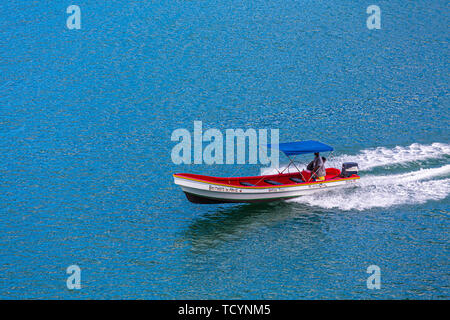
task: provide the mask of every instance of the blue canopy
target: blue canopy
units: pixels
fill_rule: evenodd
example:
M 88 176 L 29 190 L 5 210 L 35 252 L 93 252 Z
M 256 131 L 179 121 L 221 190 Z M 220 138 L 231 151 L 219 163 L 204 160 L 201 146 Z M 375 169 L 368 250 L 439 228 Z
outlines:
M 309 140 L 307 141 L 303 141 L 283 143 L 279 143 L 279 150 L 283 152 L 288 156 L 293 155 L 305 154 L 319 152 L 333 151 L 333 147 L 317 141 Z M 267 147 L 271 147 L 270 143 Z

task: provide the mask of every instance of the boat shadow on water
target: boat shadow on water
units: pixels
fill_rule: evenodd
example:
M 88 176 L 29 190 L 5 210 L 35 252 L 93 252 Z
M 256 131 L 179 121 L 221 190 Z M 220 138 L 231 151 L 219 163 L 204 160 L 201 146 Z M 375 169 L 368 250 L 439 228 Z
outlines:
M 212 213 L 207 214 L 197 218 L 189 226 L 184 235 L 185 240 L 191 244 L 191 250 L 199 253 L 217 246 L 225 242 L 235 241 L 247 237 L 254 232 L 258 232 L 263 228 L 269 228 L 287 221 L 291 219 L 295 219 L 297 225 L 301 225 L 309 232 L 315 232 L 319 227 L 320 223 L 324 217 L 324 212 L 303 204 L 294 203 L 290 203 L 283 201 L 277 202 L 253 204 L 244 204 L 236 206 L 225 206 Z

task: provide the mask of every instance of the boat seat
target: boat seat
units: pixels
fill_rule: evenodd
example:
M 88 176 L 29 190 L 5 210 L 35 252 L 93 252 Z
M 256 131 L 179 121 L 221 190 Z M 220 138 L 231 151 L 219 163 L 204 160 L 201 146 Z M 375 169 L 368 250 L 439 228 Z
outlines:
M 263 181 L 269 184 L 276 185 L 281 185 L 283 184 L 277 181 L 271 180 L 266 179 L 268 180 L 265 180 Z
M 256 186 L 253 184 L 248 182 L 242 181 L 239 183 L 244 186 Z
M 297 183 L 301 183 L 304 181 L 300 178 L 293 177 L 289 179 L 292 181 Z

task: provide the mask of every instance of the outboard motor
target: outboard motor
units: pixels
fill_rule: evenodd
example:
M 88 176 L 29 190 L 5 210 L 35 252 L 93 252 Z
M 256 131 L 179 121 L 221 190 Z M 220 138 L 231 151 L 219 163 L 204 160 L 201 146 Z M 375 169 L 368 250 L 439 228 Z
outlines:
M 351 175 L 359 173 L 358 172 L 358 164 L 354 162 L 346 162 L 342 164 L 341 176 L 347 178 L 345 177 L 350 177 Z

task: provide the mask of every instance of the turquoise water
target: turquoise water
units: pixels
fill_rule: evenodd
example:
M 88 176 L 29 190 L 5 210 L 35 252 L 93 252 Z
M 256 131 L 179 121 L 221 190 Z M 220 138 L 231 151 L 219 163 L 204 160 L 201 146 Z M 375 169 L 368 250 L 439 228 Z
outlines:
M 393 1 L 377 1 L 382 11 L 381 30 L 368 30 L 366 9 L 372 2 L 356 1 L 266 1 L 209 3 L 196 1 L 147 2 L 119 1 L 100 3 L 78 1 L 82 19 L 81 30 L 68 30 L 66 24 L 68 3 L 13 1 L 0 5 L 0 124 L 0 298 L 127 299 L 209 299 L 214 298 L 263 299 L 345 298 L 446 299 L 450 297 L 449 244 L 450 143 L 449 126 L 448 7 L 444 1 Z M 358 186 L 280 203 L 252 205 L 197 205 L 189 203 L 170 175 L 176 172 L 214 174 L 223 176 L 257 174 L 259 169 L 253 165 L 173 165 L 171 133 L 180 127 L 193 131 L 193 121 L 202 121 L 204 128 L 280 129 L 280 141 L 315 139 L 333 145 L 336 150 L 329 164 L 350 160 L 360 162 L 362 178 Z M 66 288 L 66 267 L 75 264 L 82 270 L 80 291 Z M 381 268 L 381 290 L 370 290 L 366 288 L 367 266 L 374 264 Z

